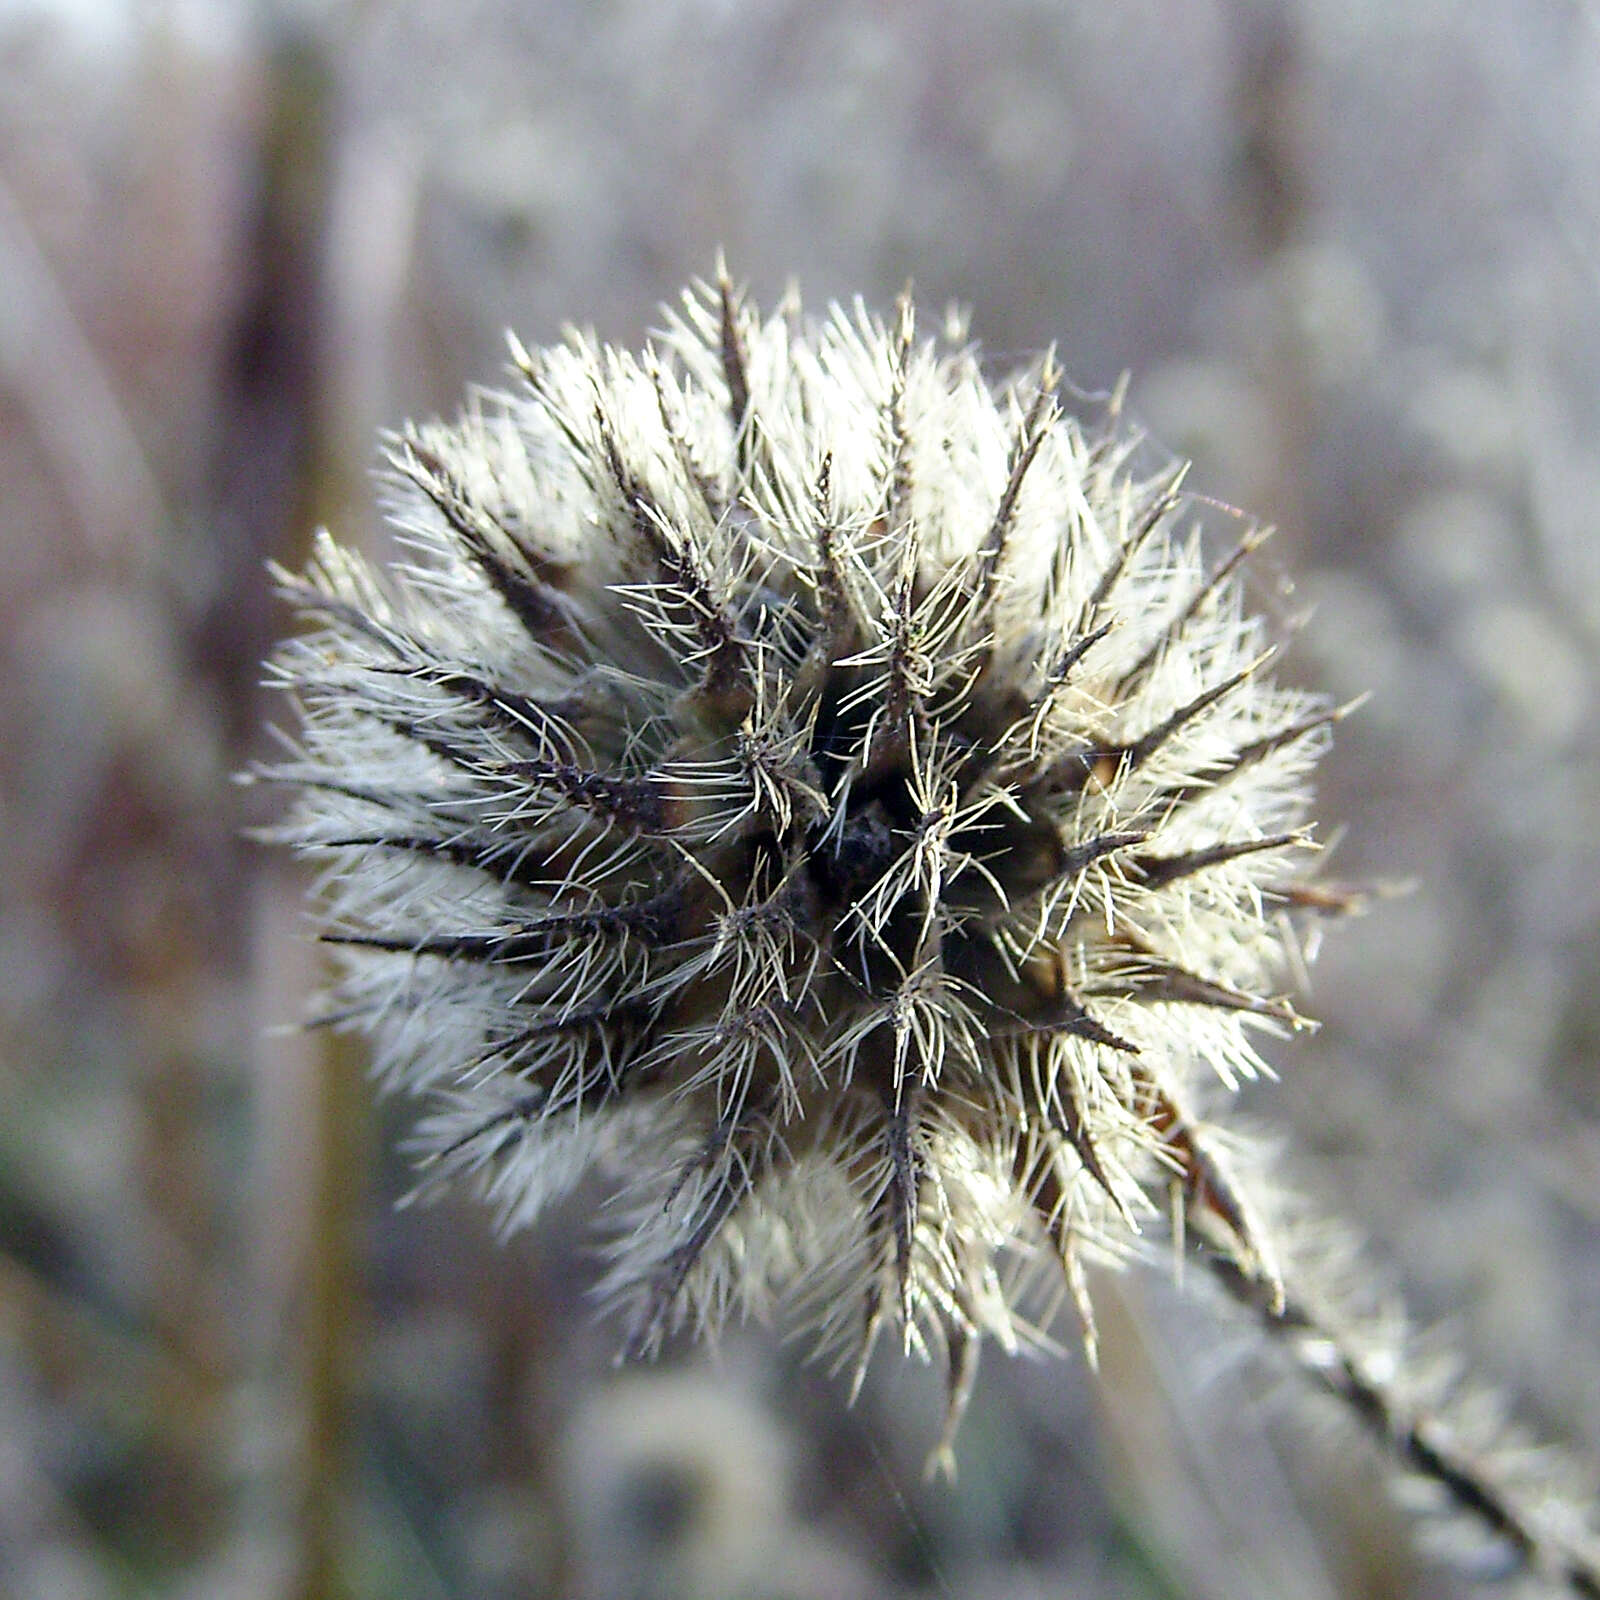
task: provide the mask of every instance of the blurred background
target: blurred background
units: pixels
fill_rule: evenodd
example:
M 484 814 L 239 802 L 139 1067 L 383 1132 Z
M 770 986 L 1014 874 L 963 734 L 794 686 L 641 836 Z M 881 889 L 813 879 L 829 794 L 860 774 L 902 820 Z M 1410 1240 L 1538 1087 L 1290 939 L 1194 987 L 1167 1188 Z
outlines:
M 618 1330 L 594 1319 L 582 1205 L 505 1244 L 469 1195 L 405 1210 L 404 1107 L 374 1103 L 355 1053 L 288 1031 L 318 980 L 295 866 L 241 837 L 273 801 L 230 780 L 263 747 L 259 660 L 290 621 L 270 594 L 265 560 L 300 561 L 315 522 L 379 550 L 368 479 L 378 427 L 456 407 L 466 383 L 500 381 L 505 326 L 533 345 L 575 319 L 629 344 L 718 247 L 765 305 L 795 276 L 812 306 L 855 291 L 884 306 L 909 277 L 929 311 L 960 301 L 997 368 L 1051 341 L 1086 392 L 1132 373 L 1131 409 L 1164 447 L 1196 457 L 1195 487 L 1280 526 L 1254 577 L 1259 602 L 1312 617 L 1287 672 L 1370 704 L 1344 726 L 1320 787 L 1335 876 L 1415 886 L 1328 937 L 1306 1005 L 1325 1025 L 1252 1103 L 1303 1184 L 1370 1232 L 1376 1264 L 1552 1438 L 1600 1448 L 1600 15 L 1593 0 L 922 0 L 208 0 L 0 0 L 0 1597 L 314 1600 L 569 1596 L 585 1600 L 1465 1597 L 1467 1580 L 1419 1559 L 1368 1451 L 1258 1359 L 1225 1316 L 1152 1272 L 1098 1284 L 1104 1364 L 988 1361 L 963 1439 L 956 1489 L 920 1481 L 940 1410 L 939 1378 L 879 1357 L 860 1402 L 761 1329 L 637 1373 L 611 1366 Z

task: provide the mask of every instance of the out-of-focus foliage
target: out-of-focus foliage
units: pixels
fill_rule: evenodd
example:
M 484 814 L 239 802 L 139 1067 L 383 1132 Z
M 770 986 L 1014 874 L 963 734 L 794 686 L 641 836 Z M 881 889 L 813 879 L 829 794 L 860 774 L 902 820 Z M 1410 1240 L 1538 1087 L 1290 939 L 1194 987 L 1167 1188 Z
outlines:
M 375 540 L 365 477 L 376 426 L 443 407 L 502 368 L 501 328 L 543 343 L 570 317 L 630 344 L 719 245 L 765 303 L 795 274 L 812 304 L 859 291 L 882 307 L 910 276 L 924 305 L 962 301 L 997 364 L 1056 339 L 1065 371 L 1090 391 L 1133 373 L 1130 406 L 1166 446 L 1198 457 L 1195 485 L 1280 525 L 1256 600 L 1313 615 L 1288 670 L 1341 696 L 1377 690 L 1323 769 L 1321 816 L 1349 823 L 1335 873 L 1416 884 L 1327 942 L 1307 1004 L 1326 1024 L 1260 1099 L 1310 1185 L 1374 1234 L 1427 1313 L 1559 1438 L 1600 1445 L 1600 374 L 1600 21 L 1588 5 L 1147 0 L 1129 5 L 808 0 L 511 0 L 244 8 L 107 3 L 0 9 L 0 1595 L 577 1595 L 1376 1596 L 1466 1594 L 1465 1580 L 1419 1565 L 1364 1453 L 1294 1409 L 1229 1336 L 1152 1276 L 1101 1288 L 1102 1381 L 1062 1363 L 991 1365 L 973 1403 L 955 1492 L 916 1481 L 941 1395 L 927 1374 L 875 1367 L 859 1405 L 762 1334 L 735 1340 L 709 1374 L 680 1355 L 658 1376 L 616 1375 L 583 1297 L 594 1270 L 560 1222 L 504 1247 L 467 1202 L 394 1212 L 409 1178 L 350 1062 L 267 1027 L 295 1020 L 316 978 L 289 869 L 239 839 L 266 802 L 228 779 L 259 747 L 256 663 L 278 629 L 261 564 L 298 555 L 316 518 Z

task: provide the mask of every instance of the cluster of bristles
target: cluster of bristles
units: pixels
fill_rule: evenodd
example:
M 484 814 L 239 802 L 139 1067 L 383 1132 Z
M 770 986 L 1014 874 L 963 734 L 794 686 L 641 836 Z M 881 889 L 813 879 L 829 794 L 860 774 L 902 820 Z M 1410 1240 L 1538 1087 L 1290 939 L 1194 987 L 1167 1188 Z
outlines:
M 302 733 L 272 774 L 301 792 L 284 837 L 325 861 L 325 928 L 344 965 L 333 1017 L 373 1032 L 384 1077 L 431 1102 L 419 1141 L 440 1172 L 480 1171 L 509 1223 L 524 1223 L 593 1167 L 612 1173 L 610 1297 L 626 1306 L 636 1352 L 686 1320 L 705 1331 L 790 1289 L 825 1346 L 863 1362 L 886 1318 L 911 1348 L 948 1361 L 953 1429 L 982 1337 L 1036 1339 L 1069 1294 L 1093 1343 L 1083 1261 L 1126 1254 L 1153 1218 L 1204 1237 L 1275 1304 L 1276 1269 L 1203 1112 L 1214 1091 L 1263 1070 L 1251 1034 L 1299 1025 L 1280 988 L 1292 954 L 1289 912 L 1321 898 L 1302 882 L 1308 776 L 1339 710 L 1268 679 L 1265 629 L 1243 609 L 1237 569 L 1255 535 L 1210 565 L 1186 513 L 1178 466 L 1141 476 L 1115 414 L 1091 430 L 1062 412 L 1050 359 L 991 384 L 970 347 L 916 337 L 909 298 L 886 328 L 859 309 L 804 321 L 793 304 L 763 322 L 724 281 L 694 290 L 641 357 L 572 336 L 563 348 L 516 354 L 520 388 L 393 442 L 394 522 L 409 552 L 387 581 L 324 538 L 308 576 L 283 582 L 315 629 L 279 651 L 274 675 L 298 704 Z

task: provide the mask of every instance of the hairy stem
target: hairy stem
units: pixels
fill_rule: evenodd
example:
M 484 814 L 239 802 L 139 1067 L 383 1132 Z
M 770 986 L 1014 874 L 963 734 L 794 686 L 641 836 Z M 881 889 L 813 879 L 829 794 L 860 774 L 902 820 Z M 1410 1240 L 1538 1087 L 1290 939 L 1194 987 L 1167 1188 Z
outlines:
M 1415 1335 L 1337 1306 L 1333 1297 L 1309 1286 L 1292 1261 L 1284 1264 L 1284 1280 L 1272 1280 L 1197 1217 L 1192 1219 L 1204 1242 L 1203 1257 L 1217 1281 L 1282 1344 L 1300 1369 L 1359 1418 L 1393 1456 L 1400 1467 L 1443 1489 L 1454 1509 L 1504 1545 L 1520 1570 L 1572 1595 L 1600 1598 L 1600 1536 L 1558 1480 L 1559 1469 L 1550 1450 L 1528 1451 L 1525 1440 L 1501 1428 L 1497 1439 L 1467 1418 L 1467 1409 L 1483 1395 L 1454 1383 L 1430 1383 L 1414 1371 Z

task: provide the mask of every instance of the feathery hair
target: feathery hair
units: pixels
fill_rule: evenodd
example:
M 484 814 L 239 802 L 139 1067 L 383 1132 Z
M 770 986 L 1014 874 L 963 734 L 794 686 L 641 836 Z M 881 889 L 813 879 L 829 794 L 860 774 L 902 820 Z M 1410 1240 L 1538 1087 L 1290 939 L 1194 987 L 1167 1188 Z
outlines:
M 561 348 L 514 351 L 519 387 L 391 442 L 392 519 L 410 554 L 384 577 L 323 535 L 305 577 L 279 576 L 312 629 L 277 652 L 271 673 L 297 707 L 300 732 L 270 774 L 299 792 L 281 836 L 323 863 L 321 917 L 342 969 L 329 1018 L 372 1033 L 382 1080 L 426 1101 L 417 1138 L 434 1175 L 476 1174 L 508 1225 L 524 1225 L 592 1168 L 613 1176 L 605 1295 L 625 1312 L 629 1352 L 649 1353 L 680 1324 L 704 1333 L 783 1298 L 858 1375 L 883 1327 L 948 1369 L 947 1459 L 982 1340 L 1036 1341 L 1068 1300 L 1094 1353 L 1084 1262 L 1124 1259 L 1153 1220 L 1199 1243 L 1232 1289 L 1380 1428 L 1392 1419 L 1320 1345 L 1327 1323 L 1291 1285 L 1213 1121 L 1235 1083 L 1264 1071 L 1258 1041 L 1303 1025 L 1283 990 L 1299 918 L 1338 908 L 1339 896 L 1307 881 L 1309 775 L 1344 708 L 1272 680 L 1270 629 L 1245 607 L 1239 569 L 1257 534 L 1208 563 L 1174 464 L 1146 471 L 1116 412 L 1090 426 L 1063 411 L 1051 357 L 994 382 L 964 344 L 918 337 L 908 297 L 884 325 L 859 306 L 811 321 L 792 303 L 763 320 L 722 275 L 691 290 L 640 356 L 573 334 Z

